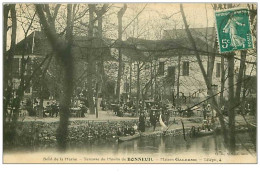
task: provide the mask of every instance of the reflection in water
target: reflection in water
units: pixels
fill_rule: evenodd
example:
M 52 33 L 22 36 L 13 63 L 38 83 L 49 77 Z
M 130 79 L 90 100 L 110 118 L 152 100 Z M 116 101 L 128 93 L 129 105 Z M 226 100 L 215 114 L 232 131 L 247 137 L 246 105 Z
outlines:
M 187 141 L 184 140 L 182 136 L 173 137 L 171 136 L 161 137 L 157 136 L 151 137 L 144 137 L 130 141 L 119 143 L 115 141 L 106 142 L 108 141 L 99 140 L 94 142 L 90 142 L 79 145 L 69 145 L 69 151 L 74 151 L 86 153 L 97 154 L 104 154 L 108 153 L 117 154 L 122 154 L 126 155 L 131 154 L 180 154 L 184 154 L 195 153 L 203 155 L 218 154 L 225 154 L 229 152 L 224 145 L 224 138 L 220 135 L 213 135 L 197 138 L 187 138 Z M 250 139 L 249 135 L 246 133 L 241 133 L 236 135 L 241 139 L 237 140 L 236 149 L 236 154 L 246 154 L 250 153 L 255 155 L 256 151 L 253 144 Z
M 183 140 L 183 136 L 175 136 L 177 137 L 169 136 L 162 137 L 158 136 L 148 137 L 143 137 L 130 141 L 119 143 L 115 139 L 110 141 L 106 140 L 92 140 L 80 143 L 68 143 L 68 152 L 78 152 L 86 154 L 92 154 L 96 155 L 105 154 L 119 155 L 138 154 L 152 154 L 181 155 L 185 155 L 194 153 L 202 155 L 225 154 L 229 153 L 226 146 L 225 148 L 223 136 L 219 135 L 213 135 L 197 138 L 187 138 L 187 141 Z M 256 155 L 256 144 L 252 142 L 250 135 L 247 133 L 241 133 L 236 135 L 236 153 L 241 155 L 246 154 Z M 21 148 L 17 148 L 11 151 L 20 151 L 41 152 L 53 150 L 56 150 L 55 145 L 41 145 L 28 148 L 27 147 Z

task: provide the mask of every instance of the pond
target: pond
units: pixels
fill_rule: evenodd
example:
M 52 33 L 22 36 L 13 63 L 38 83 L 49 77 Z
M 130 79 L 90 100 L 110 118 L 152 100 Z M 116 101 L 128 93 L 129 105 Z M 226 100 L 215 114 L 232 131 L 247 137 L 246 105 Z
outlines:
M 117 142 L 116 139 L 110 140 L 104 140 L 100 139 L 96 140 L 91 140 L 80 143 L 68 143 L 67 153 L 78 153 L 86 155 L 104 155 L 109 154 L 114 156 L 119 155 L 128 155 L 135 154 L 133 155 L 144 154 L 173 155 L 187 155 L 191 154 L 210 155 L 224 155 L 229 153 L 228 149 L 224 144 L 224 140 L 222 135 L 213 135 L 196 138 L 191 138 L 186 136 L 186 142 L 182 136 L 159 136 L 143 137 L 135 139 L 131 141 L 121 142 Z M 248 132 L 236 134 L 236 149 L 235 151 L 237 155 L 248 155 L 256 156 L 256 148 L 255 141 L 253 142 Z M 11 152 L 47 152 L 53 152 L 57 151 L 56 144 L 52 143 L 53 144 L 43 144 L 36 146 L 24 147 L 26 146 L 11 149 L 9 148 L 4 148 L 4 152 L 8 153 Z
M 139 138 L 131 141 L 122 142 L 110 141 L 110 142 L 103 140 L 90 141 L 86 143 L 78 144 L 69 144 L 68 148 L 68 152 L 81 152 L 87 154 L 125 154 L 174 154 L 178 155 L 179 154 L 183 155 L 195 153 L 204 155 L 221 154 L 225 154 L 230 153 L 225 146 L 223 137 L 220 135 L 213 135 L 196 138 L 192 138 L 186 137 L 186 142 L 182 136 L 175 136 L 177 137 L 170 136 L 160 137 L 162 136 L 144 137 Z M 254 142 L 252 142 L 249 133 L 240 133 L 236 135 L 236 154 L 243 155 L 249 154 L 252 155 L 256 155 L 256 148 Z

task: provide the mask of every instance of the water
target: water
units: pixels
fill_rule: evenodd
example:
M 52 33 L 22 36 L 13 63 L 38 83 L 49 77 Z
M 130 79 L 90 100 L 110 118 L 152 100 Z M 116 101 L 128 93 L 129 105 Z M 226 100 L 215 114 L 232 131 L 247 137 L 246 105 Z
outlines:
M 110 142 L 102 140 L 90 141 L 86 143 L 78 144 L 70 144 L 68 148 L 68 152 L 78 152 L 88 154 L 108 154 L 108 153 L 116 155 L 117 154 L 180 154 L 182 155 L 195 153 L 204 155 L 221 154 L 225 154 L 229 153 L 226 146 L 225 148 L 223 137 L 220 135 L 213 135 L 197 138 L 193 138 L 185 137 L 187 138 L 186 142 L 182 136 L 175 137 L 171 136 L 162 137 L 158 136 L 148 137 L 143 137 L 129 141 L 119 143 L 115 141 L 110 141 Z M 255 144 L 252 142 L 248 133 L 241 133 L 236 135 L 236 154 L 244 155 L 248 154 L 252 155 L 256 155 Z
M 90 140 L 83 143 L 69 143 L 67 151 L 69 153 L 80 153 L 86 155 L 103 155 L 110 154 L 114 156 L 119 155 L 144 154 L 150 154 L 173 155 L 187 155 L 191 154 L 210 155 L 217 155 L 228 154 L 229 152 L 227 148 L 224 144 L 224 138 L 220 135 L 213 135 L 196 138 L 190 138 L 186 135 L 186 142 L 182 136 L 170 136 L 160 137 L 162 136 L 143 137 L 129 141 L 118 143 L 116 139 L 112 140 Z M 248 155 L 256 156 L 256 151 L 255 140 L 254 142 L 251 140 L 252 136 L 250 137 L 249 133 L 245 132 L 246 133 L 240 133 L 236 135 L 236 148 L 235 152 L 239 155 Z M 6 149 L 3 151 L 8 152 L 50 152 L 57 151 L 55 143 L 42 145 L 26 147 L 25 146 L 13 149 Z

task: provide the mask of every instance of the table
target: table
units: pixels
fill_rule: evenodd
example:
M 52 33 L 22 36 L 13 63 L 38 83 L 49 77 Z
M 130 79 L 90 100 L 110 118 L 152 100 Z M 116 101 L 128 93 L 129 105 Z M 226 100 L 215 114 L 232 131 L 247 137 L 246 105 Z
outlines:
M 75 117 L 80 117 L 81 115 L 81 108 L 77 107 L 79 108 L 70 108 L 70 114 Z
M 169 109 L 170 114 L 171 118 L 173 116 L 177 116 L 179 112 L 178 110 L 173 109 Z

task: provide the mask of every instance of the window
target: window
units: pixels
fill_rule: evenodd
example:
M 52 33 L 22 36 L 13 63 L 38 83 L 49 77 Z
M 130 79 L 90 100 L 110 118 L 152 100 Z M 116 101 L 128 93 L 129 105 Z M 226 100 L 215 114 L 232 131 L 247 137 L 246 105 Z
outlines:
M 221 63 L 216 63 L 216 77 L 220 77 L 221 69 Z
M 164 62 L 159 62 L 158 74 L 160 75 L 164 75 Z
M 183 64 L 183 76 L 189 76 L 189 62 L 188 61 L 184 61 Z
M 174 86 L 175 78 L 175 66 L 169 66 L 168 69 L 168 75 L 167 75 L 169 83 L 173 84 Z
M 168 69 L 168 77 L 174 77 L 175 75 L 175 66 L 169 66 Z

